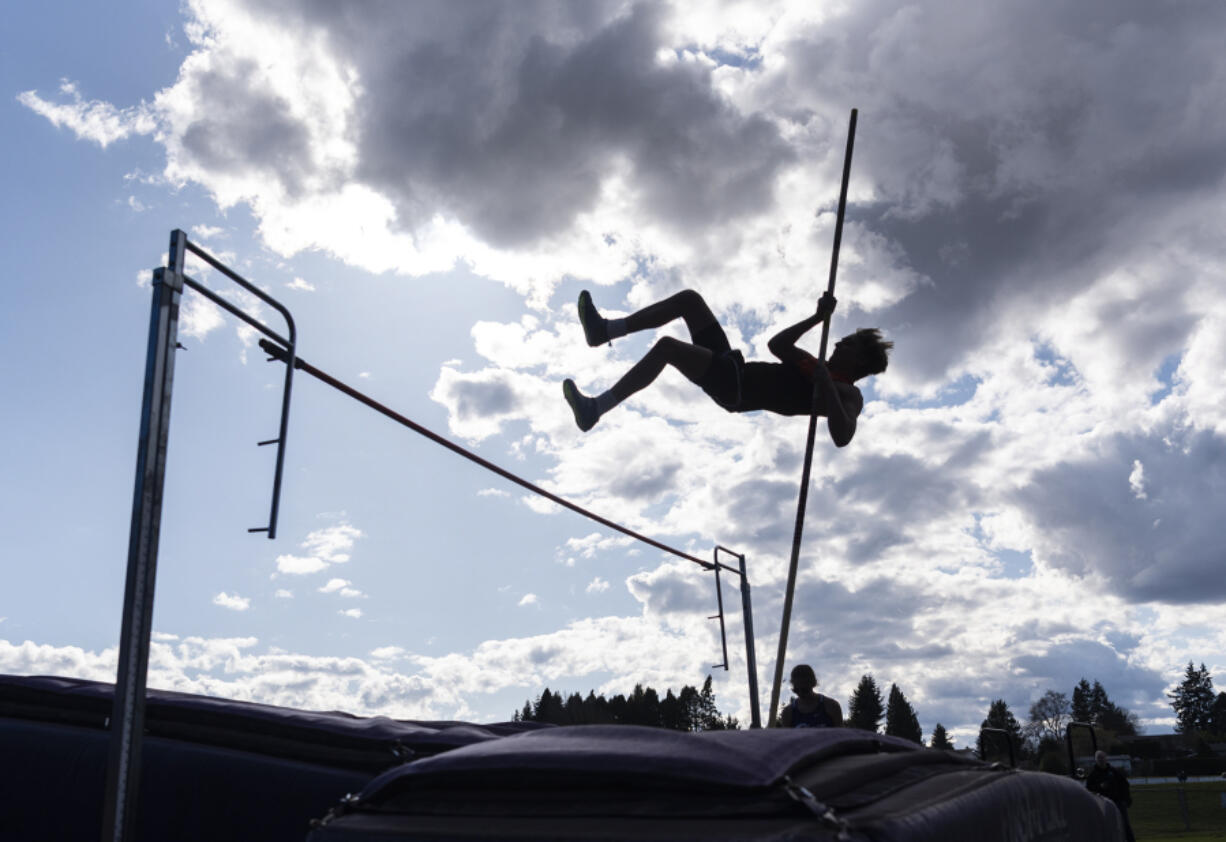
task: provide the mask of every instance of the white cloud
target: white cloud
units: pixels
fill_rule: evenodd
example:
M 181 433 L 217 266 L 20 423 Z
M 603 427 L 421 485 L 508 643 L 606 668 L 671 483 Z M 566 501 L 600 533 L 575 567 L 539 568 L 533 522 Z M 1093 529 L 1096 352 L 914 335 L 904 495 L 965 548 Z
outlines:
M 276 558 L 277 574 L 296 575 L 312 574 L 327 569 L 330 565 L 347 563 L 350 559 L 350 551 L 358 538 L 362 537 L 362 532 L 348 523 L 311 531 L 300 545 L 309 555 L 303 556 L 284 554 Z M 346 580 L 334 578 L 320 590 L 326 592 L 339 589 L 350 583 Z M 342 583 L 332 587 L 335 582 Z
M 293 599 L 294 595 L 292 591 L 287 589 L 277 589 L 275 592 L 274 597 L 280 599 Z
M 384 660 L 397 659 L 403 657 L 408 654 L 406 650 L 398 646 L 391 645 L 377 648 L 371 651 L 370 655 L 377 660 Z
M 344 616 L 356 619 L 361 618 L 363 612 L 357 608 L 340 610 L 338 613 Z
M 351 583 L 347 580 L 339 578 L 333 578 L 324 585 L 316 589 L 322 593 L 338 593 L 341 597 L 348 598 L 355 598 L 363 595 L 360 590 L 350 587 Z
M 250 599 L 236 594 L 230 595 L 223 591 L 217 594 L 212 600 L 213 604 L 235 611 L 246 611 L 250 606 Z
M 1140 460 L 1133 460 L 1132 471 L 1128 478 L 1130 488 L 1135 498 L 1139 500 L 1143 500 L 1147 499 L 1147 494 L 1145 488 L 1145 480 L 1143 464 Z
M 522 597 L 518 603 L 520 607 L 536 605 L 539 605 L 539 600 L 537 596 L 531 592 Z
M 221 237 L 224 233 L 224 229 L 217 226 L 212 226 L 205 224 L 199 224 L 191 227 L 192 234 L 197 238 L 203 240 L 211 239 Z
M 484 488 L 477 492 L 478 496 L 487 497 L 500 497 L 507 498 L 511 497 L 510 493 L 502 489 L 492 488 Z
M 584 559 L 591 559 L 600 551 L 618 547 L 628 547 L 635 543 L 635 539 L 622 535 L 611 535 L 599 532 L 593 532 L 582 538 L 571 538 L 566 541 L 566 546 L 570 551 L 579 553 Z
M 311 557 L 299 557 L 287 554 L 276 557 L 277 573 L 292 575 L 303 575 L 318 572 L 326 568 L 328 564 L 319 558 Z
M 57 104 L 43 99 L 33 90 L 20 93 L 17 97 L 18 102 L 49 120 L 55 126 L 68 128 L 80 138 L 94 142 L 104 148 L 110 144 L 136 134 L 153 134 L 158 127 L 154 109 L 144 103 L 137 107 L 120 109 L 108 103 L 95 100 L 84 101 L 76 83 L 63 79 L 59 91 L 70 98 L 70 102 Z
M 286 284 L 287 288 L 301 291 L 312 292 L 316 290 L 315 286 L 299 277 L 295 277 L 290 283 Z
M 586 586 L 585 591 L 590 594 L 595 593 L 601 593 L 607 591 L 610 587 L 609 582 L 597 576 Z
M 181 300 L 179 327 L 182 336 L 202 340 L 211 332 L 222 327 L 225 323 L 222 310 L 203 296 L 187 293 Z
M 348 524 L 342 524 L 310 532 L 301 546 L 315 556 L 331 564 L 345 563 L 350 560 L 350 551 L 357 539 L 362 538 L 363 532 Z

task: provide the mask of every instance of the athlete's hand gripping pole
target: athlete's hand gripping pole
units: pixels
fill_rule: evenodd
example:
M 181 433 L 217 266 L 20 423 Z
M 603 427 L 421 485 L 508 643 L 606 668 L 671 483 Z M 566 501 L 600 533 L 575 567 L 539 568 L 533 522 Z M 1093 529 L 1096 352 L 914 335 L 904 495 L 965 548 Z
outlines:
M 790 621 L 811 469 L 817 421 L 817 388 L 815 384 L 799 497 L 797 514 L 786 589 L 777 657 L 769 711 L 768 724 L 775 725 L 785 661 Z M 850 173 L 858 110 L 853 108 L 851 113 L 837 214 L 828 285 L 825 295 L 833 299 Z M 824 363 L 826 356 L 829 328 L 829 315 L 823 323 L 819 359 Z

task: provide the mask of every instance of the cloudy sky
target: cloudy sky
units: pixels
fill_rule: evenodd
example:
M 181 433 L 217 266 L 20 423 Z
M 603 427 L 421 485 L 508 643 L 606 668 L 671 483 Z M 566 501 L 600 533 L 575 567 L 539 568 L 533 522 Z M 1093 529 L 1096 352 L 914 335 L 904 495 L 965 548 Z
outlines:
M 701 290 L 749 358 L 766 358 L 770 335 L 811 311 L 826 280 L 849 109 L 861 109 L 833 331 L 878 325 L 897 345 L 889 372 L 868 382 L 858 438 L 844 451 L 818 440 L 788 663 L 812 662 L 826 692 L 844 701 L 864 672 L 903 688 L 927 733 L 939 721 L 965 744 L 996 697 L 1021 716 L 1042 692 L 1096 679 L 1155 734 L 1174 722 L 1164 695 L 1191 658 L 1226 681 L 1226 596 L 1220 521 L 1226 489 L 1225 109 L 1224 6 L 1215 2 L 1028 2 L 960 3 L 439 3 L 194 0 L 100 8 L 29 3 L 7 19 L 2 39 L 5 282 L 0 287 L 2 423 L 0 671 L 112 678 L 121 607 L 151 274 L 176 227 L 287 304 L 296 317 L 304 359 L 573 501 L 705 558 L 717 542 L 749 556 L 764 707 L 769 696 L 807 421 L 723 412 L 673 371 L 582 435 L 559 396 L 562 378 L 603 389 L 649 346 L 651 335 L 588 349 L 573 315 L 579 289 L 618 314 L 689 286 Z M 273 455 L 255 442 L 275 436 L 281 369 L 264 361 L 251 332 L 187 294 L 178 356 L 150 685 L 299 706 L 422 718 L 503 719 L 543 688 L 612 692 L 700 683 L 720 655 L 711 575 L 532 498 L 306 377 L 296 382 L 278 540 L 246 534 L 266 519 Z M 720 708 L 749 720 L 740 617 L 729 615 L 731 670 L 715 674 Z M 222 279 L 194 265 L 196 277 L 222 290 Z

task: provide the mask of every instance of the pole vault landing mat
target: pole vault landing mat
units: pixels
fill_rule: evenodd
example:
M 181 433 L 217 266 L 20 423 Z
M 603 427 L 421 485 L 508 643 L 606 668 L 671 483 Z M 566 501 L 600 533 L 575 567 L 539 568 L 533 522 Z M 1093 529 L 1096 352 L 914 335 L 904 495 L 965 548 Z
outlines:
M 864 842 L 1104 842 L 1124 839 L 1117 808 L 1068 778 L 1019 771 L 855 729 L 761 730 L 689 734 L 631 726 L 577 726 L 524 733 L 468 746 L 386 771 L 315 824 L 308 842 L 402 842 L 408 840 L 538 839 L 543 840 L 808 840 Z
M 404 763 L 481 741 L 492 741 L 534 726 L 530 723 L 479 725 L 456 722 L 421 722 L 303 710 L 151 689 L 147 695 L 136 830 L 137 842 L 257 842 L 303 842 L 311 824 L 347 794 L 360 791 L 376 774 Z M 100 839 L 110 738 L 113 685 L 71 678 L 0 675 L 0 839 L 28 842 Z

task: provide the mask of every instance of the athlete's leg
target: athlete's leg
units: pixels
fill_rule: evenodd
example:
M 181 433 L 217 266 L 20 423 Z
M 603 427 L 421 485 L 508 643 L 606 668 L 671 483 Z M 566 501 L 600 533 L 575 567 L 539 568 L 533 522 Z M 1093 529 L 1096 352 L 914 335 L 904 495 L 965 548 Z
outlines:
M 596 397 L 583 396 L 571 380 L 564 381 L 564 396 L 574 412 L 576 422 L 583 431 L 590 429 L 602 415 L 629 397 L 652 383 L 667 365 L 671 365 L 692 381 L 698 382 L 713 362 L 714 355 L 708 348 L 684 342 L 671 337 L 665 337 L 658 340 L 643 358 L 637 363 L 607 391 Z
M 659 327 L 679 317 L 684 319 L 692 337 L 696 336 L 702 329 L 712 324 L 717 324 L 717 320 L 700 294 L 693 290 L 687 289 L 646 307 L 626 317 L 627 333 Z
M 719 323 L 699 293 L 692 290 L 684 290 L 621 319 L 606 319 L 600 316 L 587 291 L 581 292 L 578 303 L 579 317 L 584 329 L 588 345 L 595 346 L 630 333 L 660 327 L 678 318 L 684 319 L 693 340 L 703 329 Z

